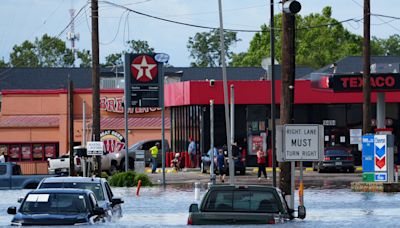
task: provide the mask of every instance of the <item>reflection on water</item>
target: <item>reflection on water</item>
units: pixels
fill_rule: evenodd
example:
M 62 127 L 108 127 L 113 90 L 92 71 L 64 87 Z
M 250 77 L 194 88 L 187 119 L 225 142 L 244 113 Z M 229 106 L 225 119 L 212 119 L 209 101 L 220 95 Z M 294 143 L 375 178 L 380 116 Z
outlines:
M 285 224 L 276 225 L 276 227 L 353 227 L 357 226 L 370 227 L 375 227 L 379 226 L 386 227 L 397 227 L 399 219 L 400 209 L 398 206 L 400 202 L 400 194 L 396 193 L 368 193 L 352 192 L 347 188 L 338 189 L 337 187 L 325 189 L 308 187 L 304 192 L 304 200 L 307 211 L 307 217 L 304 221 L 296 219 Z M 123 218 L 115 222 L 99 225 L 103 227 L 186 227 L 189 205 L 195 201 L 194 194 L 194 184 L 183 184 L 164 187 L 160 186 L 149 188 L 142 188 L 139 197 L 136 196 L 136 188 L 112 188 L 116 196 L 122 196 L 125 202 L 123 205 Z M 17 201 L 18 197 L 26 194 L 27 190 L 18 190 L 16 191 L 1 191 L 2 197 L 0 201 L 0 226 L 8 225 L 12 217 L 6 214 L 7 206 L 18 205 Z M 201 194 L 205 193 L 206 184 L 203 184 Z M 330 186 L 331 182 L 325 182 Z M 299 199 L 296 197 L 296 204 Z

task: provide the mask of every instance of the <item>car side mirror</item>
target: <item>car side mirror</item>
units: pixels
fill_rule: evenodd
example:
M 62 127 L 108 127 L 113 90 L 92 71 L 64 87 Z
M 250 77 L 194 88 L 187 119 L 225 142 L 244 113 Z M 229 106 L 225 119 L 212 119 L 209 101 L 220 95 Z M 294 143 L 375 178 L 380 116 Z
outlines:
M 15 215 L 17 210 L 16 211 L 16 207 L 14 205 L 13 207 L 9 207 L 7 210 L 7 213 L 13 215 Z
M 306 217 L 306 208 L 303 206 L 298 206 L 298 218 L 303 219 Z
M 105 214 L 105 212 L 104 208 L 100 207 L 96 207 L 93 209 L 93 213 L 96 215 L 101 215 Z
M 121 204 L 125 202 L 120 198 L 112 198 L 111 202 L 113 206 L 114 205 Z
M 17 201 L 18 203 L 22 203 L 24 199 L 24 197 L 19 197 Z
M 189 208 L 189 212 L 190 212 L 194 213 L 199 212 L 198 204 L 194 203 L 192 204 L 191 204 Z

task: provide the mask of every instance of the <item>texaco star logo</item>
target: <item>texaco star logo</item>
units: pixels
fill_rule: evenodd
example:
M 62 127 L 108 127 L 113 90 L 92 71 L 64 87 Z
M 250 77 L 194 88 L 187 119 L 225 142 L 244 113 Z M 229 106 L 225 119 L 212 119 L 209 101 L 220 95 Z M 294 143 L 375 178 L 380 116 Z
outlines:
M 131 69 L 132 75 L 137 81 L 145 83 L 151 81 L 157 77 L 158 70 L 157 69 L 157 64 L 153 58 L 149 56 L 145 55 L 140 55 L 133 60 L 131 64 Z

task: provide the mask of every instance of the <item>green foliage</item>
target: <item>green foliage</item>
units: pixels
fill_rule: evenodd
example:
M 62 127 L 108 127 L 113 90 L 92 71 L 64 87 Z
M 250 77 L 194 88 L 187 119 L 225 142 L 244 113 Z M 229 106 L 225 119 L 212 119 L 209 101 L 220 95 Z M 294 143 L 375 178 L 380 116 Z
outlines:
M 85 50 L 85 49 L 81 51 L 78 51 L 77 54 L 77 58 L 81 60 L 80 67 L 91 67 L 92 61 L 91 55 L 89 50 Z
M 344 57 L 352 55 L 362 55 L 362 37 L 351 33 L 340 24 L 336 19 L 331 18 L 332 12 L 331 7 L 326 7 L 322 10 L 322 14 L 313 13 L 303 17 L 299 15 L 296 16 L 296 64 L 318 68 L 334 62 Z M 231 65 L 236 67 L 241 66 L 260 66 L 263 58 L 270 56 L 270 27 L 265 25 L 261 25 L 261 32 L 255 34 L 246 53 L 240 53 L 233 56 Z M 275 15 L 275 51 L 276 49 L 275 58 L 281 63 L 282 31 L 282 14 Z M 377 45 L 373 42 L 370 42 L 372 46 Z M 330 24 L 327 26 L 320 26 L 325 24 Z
M 150 47 L 147 41 L 139 40 L 131 40 L 126 42 L 129 46 L 128 50 L 124 51 L 120 53 L 114 53 L 107 56 L 106 56 L 105 60 L 106 60 L 105 64 L 101 64 L 104 66 L 115 66 L 122 65 L 123 63 L 123 59 L 122 59 L 125 53 L 154 53 L 154 48 Z
M 154 52 L 154 48 L 150 47 L 147 41 L 137 40 L 129 40 L 131 41 L 127 41 L 128 46 L 129 44 L 129 48 L 128 52 L 139 53 L 152 53 Z
M 108 172 L 101 172 L 101 178 L 103 178 L 108 179 L 109 177 L 110 176 L 106 173 Z
M 371 42 L 371 53 L 374 55 L 385 55 L 400 56 L 400 35 L 396 34 L 391 36 L 387 39 L 380 39 L 376 37 L 372 37 Z
M 122 57 L 122 53 L 119 53 L 115 54 L 111 54 L 105 57 L 106 61 L 105 66 L 116 66 L 121 65 L 123 64 Z
M 24 41 L 20 46 L 16 45 L 14 45 L 12 53 L 10 55 L 10 62 L 13 67 L 39 67 L 39 58 L 37 57 L 36 48 L 34 44 L 29 41 Z
M 142 173 L 138 174 L 133 171 L 129 171 L 127 172 L 120 172 L 115 174 L 109 178 L 109 183 L 111 186 L 122 187 L 130 187 L 137 186 L 139 180 L 143 181 L 142 182 L 142 186 L 152 186 L 152 183 L 147 175 Z
M 9 66 L 8 63 L 5 62 L 4 59 L 5 58 L 1 59 L 0 60 L 0 68 L 8 67 Z
M 149 178 L 146 174 L 142 173 L 138 173 L 140 174 L 136 174 L 134 181 L 135 186 L 137 186 L 139 180 L 141 180 L 141 185 L 144 186 L 151 186 L 153 185 Z
M 20 45 L 14 45 L 12 52 L 10 54 L 10 65 L 13 67 L 71 67 L 74 65 L 75 57 L 72 49 L 67 48 L 65 42 L 60 39 L 56 37 L 52 37 L 46 34 L 44 34 L 40 39 L 36 37 L 33 43 L 29 41 L 25 41 Z M 81 59 L 82 63 L 79 65 L 82 67 L 86 67 L 90 66 L 91 59 L 89 51 L 82 50 L 77 52 L 78 59 Z
M 220 38 L 219 29 L 214 29 L 209 32 L 196 33 L 194 37 L 189 37 L 187 47 L 190 53 L 190 57 L 196 61 L 191 63 L 191 66 L 198 67 L 214 67 L 222 65 L 220 47 Z M 225 53 L 227 61 L 228 61 L 233 57 L 233 52 L 229 50 L 231 46 L 241 40 L 237 36 L 236 32 L 231 32 L 227 31 L 229 32 L 224 32 L 224 37 Z

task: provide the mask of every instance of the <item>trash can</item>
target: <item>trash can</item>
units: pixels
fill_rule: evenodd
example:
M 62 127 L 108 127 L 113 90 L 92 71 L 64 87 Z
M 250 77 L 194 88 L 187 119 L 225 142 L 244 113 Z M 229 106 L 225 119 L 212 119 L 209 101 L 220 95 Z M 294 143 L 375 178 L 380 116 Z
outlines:
M 135 153 L 135 157 L 134 168 L 135 172 L 140 173 L 144 173 L 145 167 L 145 150 L 137 150 Z

